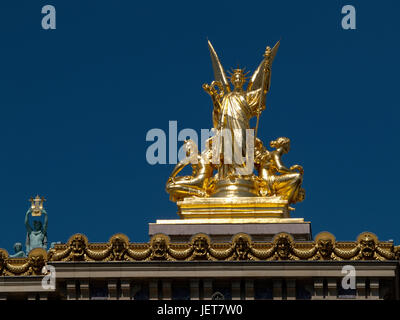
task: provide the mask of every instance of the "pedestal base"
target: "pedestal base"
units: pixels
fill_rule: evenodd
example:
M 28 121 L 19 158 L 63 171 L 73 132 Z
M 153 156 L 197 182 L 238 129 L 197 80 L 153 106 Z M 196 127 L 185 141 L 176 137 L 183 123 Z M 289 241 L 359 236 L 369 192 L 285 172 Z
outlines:
M 163 233 L 169 236 L 173 242 L 185 242 L 189 241 L 191 237 L 197 233 L 204 233 L 210 236 L 213 241 L 230 241 L 235 234 L 242 232 L 249 234 L 254 241 L 271 241 L 276 234 L 282 232 L 286 232 L 291 234 L 295 240 L 311 240 L 311 226 L 310 222 L 304 222 L 303 218 L 290 218 L 290 211 L 294 209 L 289 208 L 288 201 L 275 197 L 216 197 L 202 198 L 190 197 L 176 203 L 179 209 L 178 213 L 181 219 L 175 220 L 157 220 L 157 223 L 149 223 L 149 235 L 151 236 L 157 233 Z
M 178 210 L 178 215 L 183 219 L 210 219 L 233 218 L 290 218 L 290 207 L 288 206 L 288 202 L 277 197 L 217 197 L 201 198 L 191 197 L 177 202 Z

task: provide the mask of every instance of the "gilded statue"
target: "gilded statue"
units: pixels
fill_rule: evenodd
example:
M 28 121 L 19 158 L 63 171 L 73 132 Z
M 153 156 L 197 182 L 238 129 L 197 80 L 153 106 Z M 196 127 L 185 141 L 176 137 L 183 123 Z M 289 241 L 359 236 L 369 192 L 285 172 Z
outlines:
M 166 190 L 170 195 L 171 200 L 177 202 L 197 202 L 199 198 L 271 197 L 282 199 L 286 210 L 290 204 L 301 202 L 305 197 L 305 192 L 302 186 L 304 170 L 301 165 L 295 165 L 288 168 L 283 164 L 282 157 L 290 151 L 290 138 L 282 137 L 270 142 L 271 151 L 267 149 L 257 134 L 261 112 L 266 109 L 266 96 L 270 89 L 271 81 L 271 68 L 280 44 L 279 40 L 273 48 L 267 46 L 263 59 L 249 80 L 246 87 L 247 73 L 242 69 L 236 67 L 228 78 L 219 58 L 212 45 L 208 42 L 215 79 L 211 84 L 203 84 L 203 88 L 211 97 L 213 107 L 212 118 L 214 135 L 207 141 L 205 150 L 201 154 L 193 140 L 185 141 L 186 157 L 175 166 L 166 184 Z M 190 164 L 192 169 L 192 175 L 179 176 L 180 172 Z M 255 130 L 250 129 L 250 119 L 257 117 Z M 212 199 L 205 199 L 204 205 L 206 209 L 208 203 L 214 203 Z M 266 203 L 268 199 L 262 199 Z
M 232 89 L 219 58 L 209 40 L 208 42 L 215 78 L 211 85 L 203 84 L 203 89 L 211 96 L 213 105 L 213 125 L 216 130 L 216 146 L 214 158 L 219 160 L 218 168 L 218 178 L 223 179 L 238 175 L 238 169 L 247 166 L 242 156 L 246 155 L 246 129 L 250 129 L 250 119 L 257 116 L 257 123 L 256 132 L 258 127 L 258 120 L 261 113 L 265 108 L 266 100 L 266 95 L 270 88 L 271 72 L 271 66 L 279 46 L 279 41 L 273 48 L 267 47 L 263 60 L 255 71 L 248 84 L 247 89 L 242 89 L 247 79 L 243 69 L 234 69 L 230 79 L 233 88 Z M 231 155 L 231 159 L 224 159 L 225 154 L 225 148 L 231 149 L 227 154 Z M 226 143 L 226 131 L 231 136 L 227 138 L 230 143 Z M 251 175 L 252 171 L 247 174 Z
M 199 153 L 196 145 L 194 141 L 189 139 L 185 141 L 184 145 L 187 156 L 176 165 L 167 182 L 166 186 L 166 190 L 170 195 L 171 201 L 178 201 L 189 196 L 206 197 L 208 193 L 208 189 L 211 188 L 211 180 L 213 176 L 212 153 L 212 149 L 208 148 L 202 153 Z M 190 163 L 192 167 L 192 174 L 189 176 L 177 176 L 181 170 L 185 168 Z
M 272 151 L 268 151 L 262 144 L 261 140 L 257 139 L 256 144 L 256 165 L 261 181 L 260 186 L 260 191 L 263 195 L 278 196 L 284 200 L 288 200 L 289 204 L 302 201 L 305 196 L 305 192 L 301 185 L 302 185 L 304 169 L 299 165 L 294 165 L 288 168 L 282 163 L 282 156 L 290 151 L 290 139 L 285 137 L 282 137 L 270 142 L 270 147 L 276 149 Z

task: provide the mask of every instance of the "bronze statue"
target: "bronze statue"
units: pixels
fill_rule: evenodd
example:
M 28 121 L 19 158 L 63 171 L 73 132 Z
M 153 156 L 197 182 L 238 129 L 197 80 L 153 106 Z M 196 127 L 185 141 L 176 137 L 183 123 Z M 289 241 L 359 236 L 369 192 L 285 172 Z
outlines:
M 27 230 L 26 245 L 26 253 L 28 254 L 32 249 L 36 248 L 40 248 L 47 249 L 47 234 L 48 218 L 46 210 L 42 208 L 42 212 L 44 215 L 44 223 L 43 227 L 41 221 L 37 220 L 33 220 L 33 229 L 29 223 L 29 215 L 33 209 L 29 208 L 25 216 L 25 225 Z
M 9 256 L 11 257 L 9 258 L 22 258 L 26 257 L 26 255 L 22 249 L 22 243 L 18 242 L 16 242 L 13 247 L 14 251 L 14 254 Z

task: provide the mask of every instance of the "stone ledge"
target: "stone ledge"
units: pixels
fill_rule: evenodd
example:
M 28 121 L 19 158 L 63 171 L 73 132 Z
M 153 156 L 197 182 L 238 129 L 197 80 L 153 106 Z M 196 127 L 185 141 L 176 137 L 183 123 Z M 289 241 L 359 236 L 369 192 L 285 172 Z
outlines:
M 243 219 L 243 223 L 238 220 L 234 223 L 222 219 L 215 221 L 217 219 L 211 219 L 205 222 L 197 221 L 197 219 L 189 220 L 158 220 L 157 223 L 149 223 L 149 236 L 159 233 L 163 233 L 169 236 L 173 242 L 184 242 L 189 241 L 192 236 L 197 233 L 204 233 L 210 236 L 211 240 L 217 242 L 230 241 L 235 234 L 243 232 L 249 234 L 254 241 L 271 241 L 274 236 L 281 232 L 285 232 L 291 234 L 296 241 L 308 241 L 312 239 L 311 226 L 311 222 L 304 222 L 303 219 L 273 219 L 274 222 L 266 222 L 265 218 L 257 222 Z

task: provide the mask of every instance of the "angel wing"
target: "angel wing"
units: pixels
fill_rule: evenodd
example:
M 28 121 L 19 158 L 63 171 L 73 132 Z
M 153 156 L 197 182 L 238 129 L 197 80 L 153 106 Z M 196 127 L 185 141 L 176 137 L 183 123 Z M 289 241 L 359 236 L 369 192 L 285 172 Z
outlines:
M 263 72 L 266 59 L 264 58 L 258 67 L 254 72 L 249 82 L 248 86 L 247 91 L 260 89 L 262 87 L 263 77 Z M 279 40 L 272 49 L 270 54 L 269 57 L 269 65 L 272 65 L 272 63 L 278 50 L 280 44 Z M 268 79 L 267 84 L 267 88 L 264 88 L 268 91 L 269 90 L 270 80 L 269 82 L 270 73 L 267 75 Z
M 216 52 L 215 51 L 210 41 L 208 39 L 208 47 L 209 47 L 212 64 L 214 75 L 216 81 L 220 81 L 223 85 L 226 91 L 226 92 L 230 92 L 231 90 L 229 83 L 226 76 L 225 72 Z

